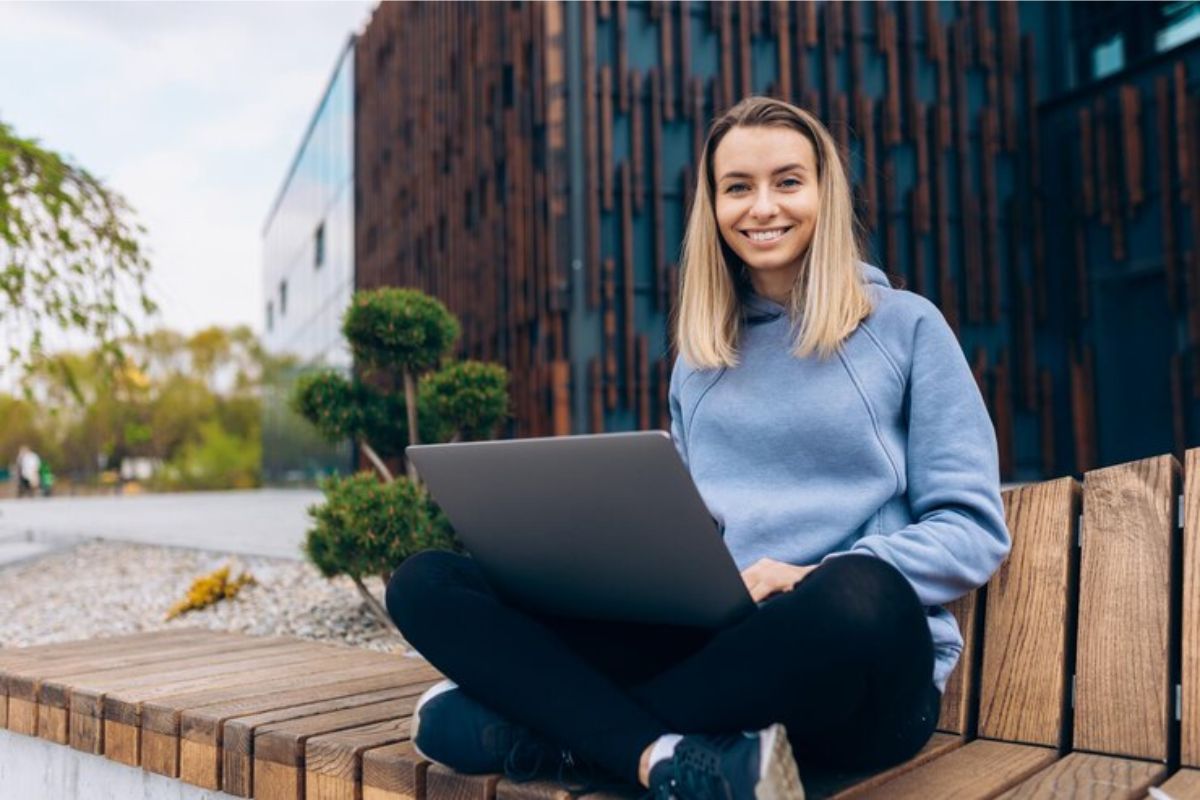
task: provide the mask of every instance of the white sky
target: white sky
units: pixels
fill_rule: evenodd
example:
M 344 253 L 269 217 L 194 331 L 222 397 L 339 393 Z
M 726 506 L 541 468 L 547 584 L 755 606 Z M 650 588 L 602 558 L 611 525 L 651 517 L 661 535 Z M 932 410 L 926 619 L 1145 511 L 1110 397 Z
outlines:
M 22 136 L 35 138 L 84 167 L 124 195 L 148 230 L 146 239 L 153 268 L 149 294 L 163 307 L 159 323 L 188 333 L 210 324 L 249 324 L 261 334 L 263 325 L 261 229 L 348 37 L 365 24 L 376 2 L 22 2 L 0 2 L 0 117 Z

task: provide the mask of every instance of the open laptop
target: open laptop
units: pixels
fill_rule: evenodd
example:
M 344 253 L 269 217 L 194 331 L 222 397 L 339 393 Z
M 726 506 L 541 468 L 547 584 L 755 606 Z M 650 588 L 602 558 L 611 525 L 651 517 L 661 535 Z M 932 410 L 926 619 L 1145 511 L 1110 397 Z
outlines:
M 556 616 L 716 628 L 735 621 L 756 608 L 735 563 L 667 431 L 634 432 L 411 446 L 404 451 L 495 591 L 514 604 Z

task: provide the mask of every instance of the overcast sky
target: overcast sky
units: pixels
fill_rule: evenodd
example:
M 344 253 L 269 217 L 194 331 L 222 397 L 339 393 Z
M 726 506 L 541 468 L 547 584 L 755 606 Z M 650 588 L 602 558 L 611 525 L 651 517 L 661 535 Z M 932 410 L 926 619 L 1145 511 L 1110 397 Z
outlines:
M 375 2 L 186 2 L 86 3 L 0 2 L 0 120 L 87 168 L 127 198 L 148 230 L 147 240 L 154 269 L 149 293 L 162 305 L 161 324 L 187 332 L 212 324 L 248 324 L 262 333 L 261 229 L 347 38 L 364 25 Z

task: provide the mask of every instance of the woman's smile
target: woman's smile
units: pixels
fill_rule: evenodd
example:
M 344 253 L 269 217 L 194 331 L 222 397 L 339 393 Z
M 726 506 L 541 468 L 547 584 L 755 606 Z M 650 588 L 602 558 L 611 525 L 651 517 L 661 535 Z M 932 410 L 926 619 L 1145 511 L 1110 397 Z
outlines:
M 766 229 L 744 230 L 740 231 L 755 247 L 764 249 L 772 247 L 776 244 L 788 233 L 792 230 L 793 226 L 784 226 L 780 227 Z

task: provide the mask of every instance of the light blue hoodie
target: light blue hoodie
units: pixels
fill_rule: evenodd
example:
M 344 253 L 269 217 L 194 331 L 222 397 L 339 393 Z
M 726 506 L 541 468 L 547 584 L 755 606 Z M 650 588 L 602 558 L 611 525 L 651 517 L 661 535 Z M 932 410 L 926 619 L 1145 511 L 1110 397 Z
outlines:
M 941 606 L 986 583 L 1012 546 L 1000 497 L 997 443 L 989 414 L 956 337 L 937 307 L 920 295 L 892 288 L 882 270 L 865 264 L 859 266 L 875 309 L 826 361 L 792 356 L 793 333 L 784 307 L 751 291 L 744 300 L 738 367 L 695 370 L 680 357 L 675 360 L 669 391 L 673 439 L 740 570 L 765 557 L 797 565 L 813 565 L 846 553 L 870 554 L 887 561 L 907 577 L 927 611 L 935 655 L 933 682 L 942 690 L 962 651 L 963 640 L 954 617 Z

